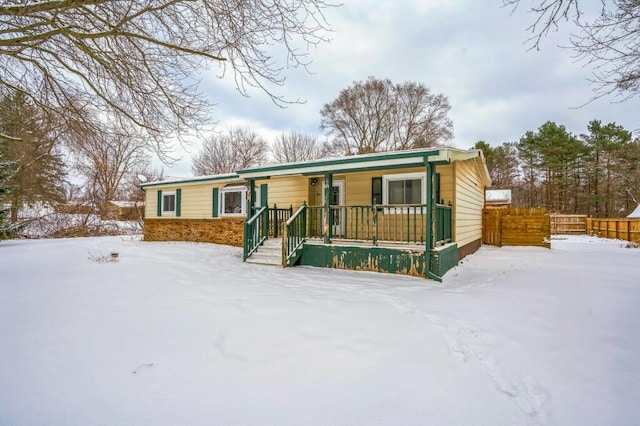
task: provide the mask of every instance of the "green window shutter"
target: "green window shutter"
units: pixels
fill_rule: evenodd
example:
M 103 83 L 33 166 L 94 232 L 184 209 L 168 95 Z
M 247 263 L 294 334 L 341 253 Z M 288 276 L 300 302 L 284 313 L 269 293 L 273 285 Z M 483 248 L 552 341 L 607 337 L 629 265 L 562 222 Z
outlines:
M 162 216 L 162 190 L 158 190 L 157 193 L 157 216 L 160 217 Z
M 260 187 L 260 201 L 261 205 L 260 207 L 268 206 L 268 184 L 261 184 Z
M 176 193 L 175 202 L 176 203 L 175 207 L 175 211 L 176 217 L 180 217 L 181 215 L 181 189 L 176 189 Z
M 436 203 L 440 203 L 442 202 L 440 194 L 440 173 L 436 173 L 435 176 L 434 190 Z
M 372 205 L 377 204 L 382 204 L 382 177 L 373 177 L 371 187 L 371 201 Z
M 213 188 L 212 191 L 212 217 L 216 218 L 219 214 L 218 209 L 219 195 L 218 188 Z

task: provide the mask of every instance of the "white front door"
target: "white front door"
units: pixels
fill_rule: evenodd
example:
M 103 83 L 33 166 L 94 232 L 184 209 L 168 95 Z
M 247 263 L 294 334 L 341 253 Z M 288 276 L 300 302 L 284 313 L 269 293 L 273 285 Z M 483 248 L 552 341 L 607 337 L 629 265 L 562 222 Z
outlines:
M 332 235 L 337 236 L 345 236 L 345 218 L 343 217 L 344 213 L 342 209 L 332 209 L 333 214 L 332 221 Z M 344 190 L 345 184 L 343 180 L 337 180 L 333 182 L 333 186 L 331 196 L 331 205 L 344 206 L 345 201 L 344 198 Z

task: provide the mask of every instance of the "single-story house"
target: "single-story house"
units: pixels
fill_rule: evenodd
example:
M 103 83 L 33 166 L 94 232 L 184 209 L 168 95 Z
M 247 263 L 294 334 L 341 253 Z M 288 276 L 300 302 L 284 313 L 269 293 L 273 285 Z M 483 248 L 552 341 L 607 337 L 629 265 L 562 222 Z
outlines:
M 491 184 L 482 151 L 447 148 L 426 148 L 413 150 L 359 155 L 251 168 L 227 174 L 141 184 L 146 193 L 144 239 L 155 241 L 179 240 L 209 242 L 242 246 L 244 260 L 249 262 L 271 258 L 271 262 L 287 267 L 299 264 L 326 267 L 398 273 L 438 279 L 463 257 L 477 250 L 481 244 L 485 188 Z

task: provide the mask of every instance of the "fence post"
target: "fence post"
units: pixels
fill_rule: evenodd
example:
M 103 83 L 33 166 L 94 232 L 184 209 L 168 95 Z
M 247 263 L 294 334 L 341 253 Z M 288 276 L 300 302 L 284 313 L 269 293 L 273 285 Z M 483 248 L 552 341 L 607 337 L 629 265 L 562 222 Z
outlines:
M 498 214 L 496 216 L 497 224 L 496 228 L 498 231 L 497 245 L 498 247 L 502 247 L 502 240 L 501 242 L 502 236 L 502 212 L 498 210 Z

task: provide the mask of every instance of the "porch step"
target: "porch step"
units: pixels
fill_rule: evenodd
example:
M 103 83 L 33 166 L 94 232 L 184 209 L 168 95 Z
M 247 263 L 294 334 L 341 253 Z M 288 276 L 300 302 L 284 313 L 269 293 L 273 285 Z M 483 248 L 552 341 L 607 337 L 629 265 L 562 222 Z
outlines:
M 279 238 L 275 238 L 266 240 L 263 245 L 258 248 L 246 261 L 246 263 L 258 264 L 265 265 L 282 266 L 282 240 Z

